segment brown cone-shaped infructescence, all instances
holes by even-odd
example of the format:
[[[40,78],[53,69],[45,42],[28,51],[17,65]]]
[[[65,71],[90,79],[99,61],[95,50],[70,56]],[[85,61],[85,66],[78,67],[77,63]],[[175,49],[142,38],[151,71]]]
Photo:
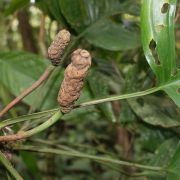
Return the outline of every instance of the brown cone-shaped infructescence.
[[[54,66],[58,66],[59,65],[63,54],[65,49],[69,43],[70,41],[70,33],[66,30],[64,29],[60,31],[59,32],[55,37],[54,41],[53,41],[48,49],[48,57],[51,61]]]
[[[70,112],[73,107],[75,102],[80,96],[81,89],[83,88],[84,80],[85,76],[86,77],[89,67],[90,69],[91,63],[91,57],[89,52],[85,50],[79,49],[78,49],[72,53],[71,60],[72,61],[71,64],[69,64],[65,71],[64,75],[64,79],[61,85],[61,87],[58,96],[58,101],[60,106],[60,110],[64,113],[66,113]]]

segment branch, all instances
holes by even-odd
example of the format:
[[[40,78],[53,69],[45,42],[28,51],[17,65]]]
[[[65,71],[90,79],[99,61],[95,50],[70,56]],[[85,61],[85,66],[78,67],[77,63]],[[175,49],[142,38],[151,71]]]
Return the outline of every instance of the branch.
[[[0,136],[0,142],[6,142],[19,140],[24,139],[31,136],[36,134],[50,127],[51,126],[61,118],[63,114],[59,111],[57,112],[50,118],[46,121],[40,125],[30,130],[23,132],[24,131],[20,131],[16,134],[3,136]]]
[[[78,105],[77,105],[73,108],[79,108],[93,105],[100,104],[102,103],[115,101],[125,99],[132,98],[136,97],[143,96],[156,92],[162,89],[162,87],[160,86],[158,87],[156,87],[142,91],[137,92],[133,93],[118,95],[116,95],[105,98],[94,100],[88,102],[82,103]]]
[[[163,167],[155,166],[151,166],[134,163],[135,162],[124,161],[116,159],[112,159],[107,157],[99,156],[92,155],[86,154],[79,152],[66,151],[58,149],[42,147],[39,148],[39,147],[27,145],[21,146],[22,145],[18,146],[18,145],[13,148],[16,150],[20,150],[36,152],[45,153],[58,154],[56,155],[70,156],[80,158],[86,158],[92,160],[98,161],[101,162],[101,161],[103,162],[115,164],[117,165],[130,166],[142,169],[153,171],[165,171],[165,168]]]
[[[44,130],[53,124],[59,119],[63,116],[62,115],[61,112],[57,110],[57,111],[49,120],[42,124],[36,127],[35,128],[28,131],[23,132],[21,131],[16,134],[12,135],[2,136],[0,136],[0,142],[14,141],[17,140],[23,139],[31,136]],[[92,105],[100,104],[101,103],[108,102],[125,99],[141,96],[147,95],[158,91],[162,89],[164,87],[162,86],[158,86],[160,87],[155,87],[147,90],[133,93],[121,95],[113,96],[107,98],[96,100],[91,101],[84,103],[81,104],[74,107],[75,108],[80,108]],[[11,124],[13,124],[12,122]]]
[[[39,87],[49,76],[55,68],[55,67],[51,65],[49,66],[48,66],[44,72],[37,81],[30,86],[30,87],[25,90],[17,97],[6,106],[0,113],[0,118],[14,106],[19,103],[22,99],[28,95],[33,91]]]

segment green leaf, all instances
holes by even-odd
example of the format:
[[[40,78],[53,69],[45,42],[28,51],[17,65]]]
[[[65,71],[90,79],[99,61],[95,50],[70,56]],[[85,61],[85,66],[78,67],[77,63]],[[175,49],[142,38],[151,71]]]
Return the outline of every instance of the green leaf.
[[[65,0],[59,0],[60,4],[61,10],[67,20],[71,25],[74,28],[79,32],[82,32],[85,28],[89,27],[89,26],[100,18],[105,14],[113,14],[109,12],[117,12],[117,10],[121,10],[119,1],[117,0],[110,0],[100,1],[96,0],[86,1],[79,0],[73,1],[74,0],[69,0],[63,1]]]
[[[165,128],[170,128],[178,126],[180,126],[180,122],[178,117],[180,116],[179,112],[178,111],[173,105],[173,104],[168,101],[168,100],[156,97],[157,96],[148,96],[146,97],[140,97],[132,100],[128,100],[128,102],[133,110],[141,119],[147,123],[152,125],[161,126]],[[156,106],[159,104],[161,104],[161,106]]]
[[[139,38],[137,35],[139,32],[133,31],[131,31],[125,28],[122,24],[118,24],[113,22],[110,20],[102,20],[90,29],[85,35],[85,37],[88,41],[96,46],[109,50],[115,51],[122,50],[132,49],[138,47],[140,43]]]
[[[41,76],[48,64],[48,61],[36,55],[30,53],[24,52],[1,52],[0,55],[0,82],[5,85],[5,86],[13,95],[17,96],[25,89],[33,84]],[[35,95],[36,91],[33,92],[33,93],[26,97],[23,101],[31,105],[33,105],[33,98],[31,98]]]
[[[167,179],[170,180],[176,180],[180,179],[180,143],[179,143],[173,156],[168,167],[168,174]]]
[[[34,82],[38,80],[39,78],[43,73],[49,64],[47,59],[42,58],[34,54],[29,53],[25,52],[1,52],[0,55],[0,81],[12,94],[16,96],[20,95],[22,91],[31,86]],[[60,68],[56,68],[55,70],[49,79],[45,84],[46,85],[41,86],[26,97],[22,101],[32,106],[33,110],[38,109],[38,108],[44,110],[55,108],[58,106],[57,101],[57,96],[62,79],[64,70]]]
[[[146,58],[149,64],[156,75],[160,85],[167,84],[167,83],[171,84],[171,85],[163,89],[173,100],[180,108],[180,98],[179,94],[180,82],[180,72],[177,68],[177,65],[175,51],[175,46],[174,23],[174,19],[176,7],[176,0],[168,0],[170,1],[162,0],[144,0],[143,2],[141,18],[142,42]]]
[[[60,4],[61,10],[65,18],[78,33],[82,33],[85,38],[91,43],[96,46],[106,49],[114,51],[129,49],[131,49],[139,46],[139,33],[135,31],[131,31],[126,29],[121,23],[113,22],[113,18],[110,18],[111,16],[119,14],[128,12],[128,8],[124,10],[124,7],[128,7],[127,2],[130,4],[129,1],[120,4],[119,0],[109,0],[101,1],[97,0],[87,1],[76,0],[78,1],[69,0],[63,1],[65,0],[59,0]],[[137,4],[133,2],[132,4]],[[129,7],[132,8],[132,5]]]

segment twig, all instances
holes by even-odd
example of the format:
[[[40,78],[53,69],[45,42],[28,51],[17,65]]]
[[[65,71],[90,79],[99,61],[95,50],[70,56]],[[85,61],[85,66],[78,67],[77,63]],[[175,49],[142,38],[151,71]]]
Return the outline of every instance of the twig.
[[[46,121],[40,125],[30,130],[23,132],[24,131],[20,131],[16,134],[3,136],[0,136],[0,142],[6,142],[19,140],[24,139],[31,136],[36,134],[46,129],[52,125],[56,122],[61,118],[63,114],[59,111],[57,112],[50,118]]]
[[[18,103],[25,97],[40,86],[49,76],[51,74],[55,67],[51,65],[49,66],[48,66],[44,72],[37,81],[30,86],[30,87],[25,90],[17,97],[6,106],[0,113],[0,118],[12,108]]]
[[[88,158],[88,159],[97,161],[101,162],[101,161],[103,162],[115,164],[117,165],[130,166],[142,169],[144,169],[152,171],[163,171],[167,170],[163,167],[156,166],[152,166],[144,165],[132,162],[119,160],[117,159],[112,159],[107,157],[91,155],[90,154],[86,154],[79,152],[66,151],[58,149],[52,148],[40,147],[40,148],[35,146],[25,145],[18,145],[13,148],[16,150],[20,150],[36,152],[45,153],[49,153],[61,155],[66,156],[70,156],[80,158]]]
[[[105,98],[94,100],[88,102],[82,103],[73,107],[75,108],[73,109],[78,108],[87,107],[88,106],[100,104],[102,103],[115,101],[124,99],[133,98],[141,96],[144,96],[149,94],[154,93],[162,89],[162,87],[160,86],[158,87],[153,87],[153,88],[142,91],[137,92],[133,93],[126,94],[120,95],[116,95]]]

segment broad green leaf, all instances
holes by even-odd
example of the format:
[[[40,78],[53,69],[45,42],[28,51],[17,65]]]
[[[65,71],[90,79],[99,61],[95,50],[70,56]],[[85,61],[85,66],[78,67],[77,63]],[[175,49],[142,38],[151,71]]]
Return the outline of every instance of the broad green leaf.
[[[141,119],[147,123],[152,125],[161,126],[165,128],[170,128],[178,126],[180,126],[180,121],[179,119],[180,113],[176,107],[174,107],[172,103],[165,99],[159,98],[155,96],[148,96],[146,97],[141,97],[133,99],[128,100],[128,102],[133,110]],[[161,106],[156,106],[159,104],[161,104]]]
[[[109,94],[109,92],[107,84],[104,78],[103,79],[103,74],[101,74],[101,73],[96,70],[98,69],[93,69],[90,73],[88,78],[88,82],[90,89],[91,93],[92,91],[92,96],[95,98],[105,96]],[[107,118],[108,119],[114,122],[116,121],[116,119],[113,112],[112,107],[110,103],[106,103],[108,104],[102,104],[97,106]]]
[[[177,68],[177,65],[175,51],[175,46],[174,23],[174,19],[176,7],[176,0],[144,0],[143,3],[141,17],[142,42],[146,58],[149,64],[156,75],[158,80],[159,84],[162,85],[169,83],[170,85],[162,89],[173,99],[173,101],[180,107],[180,96],[179,92],[180,84],[180,72]]]
[[[48,64],[48,61],[36,55],[30,53],[24,52],[1,52],[0,55],[0,81],[13,95],[17,96],[25,89],[33,84],[41,76]],[[33,105],[33,98],[31,98],[35,95],[36,91],[33,92],[33,93],[25,98],[24,101],[25,102],[31,105]]]
[[[85,36],[88,41],[96,46],[106,49],[114,51],[123,50],[132,49],[139,46],[139,36],[136,35],[140,32],[132,31],[131,31],[125,28],[122,24],[118,24],[113,22],[110,20],[103,20],[98,23],[92,28],[87,32]]]
[[[180,178],[180,143],[179,143],[173,156],[168,167],[168,175],[167,179],[170,180],[179,180]]]
[[[124,10],[124,7],[128,7],[127,5],[130,1],[125,2],[120,4],[119,0],[109,0],[101,1],[97,0],[87,1],[76,0],[78,1],[69,0],[63,1],[65,0],[59,0],[62,13],[66,19],[71,25],[78,33],[82,33],[85,38],[91,43],[96,46],[106,49],[115,51],[127,49],[131,49],[139,46],[139,32],[127,30],[121,23],[113,22],[111,16],[119,14],[128,12],[128,8]],[[137,4],[133,2],[132,4]],[[130,6],[132,9],[132,5]]]
[[[102,1],[96,0],[87,1],[77,0],[78,1],[69,0],[63,1],[65,0],[59,0],[60,4],[61,10],[67,20],[71,25],[74,28],[79,32],[81,32],[86,28],[87,28],[93,23],[103,16],[108,14],[109,15],[114,14],[111,12],[117,12],[118,10],[120,11],[122,10],[120,6],[119,0],[106,0]]]
[[[118,0],[107,0],[101,1],[97,0],[85,1],[79,0],[75,1],[71,0],[62,1],[64,0],[59,0],[61,10],[67,20],[72,26],[74,28],[79,32],[83,30],[101,18],[104,17],[108,18],[112,15],[122,13],[138,14],[139,10],[137,1],[135,0],[126,0],[128,1],[122,3]]]

